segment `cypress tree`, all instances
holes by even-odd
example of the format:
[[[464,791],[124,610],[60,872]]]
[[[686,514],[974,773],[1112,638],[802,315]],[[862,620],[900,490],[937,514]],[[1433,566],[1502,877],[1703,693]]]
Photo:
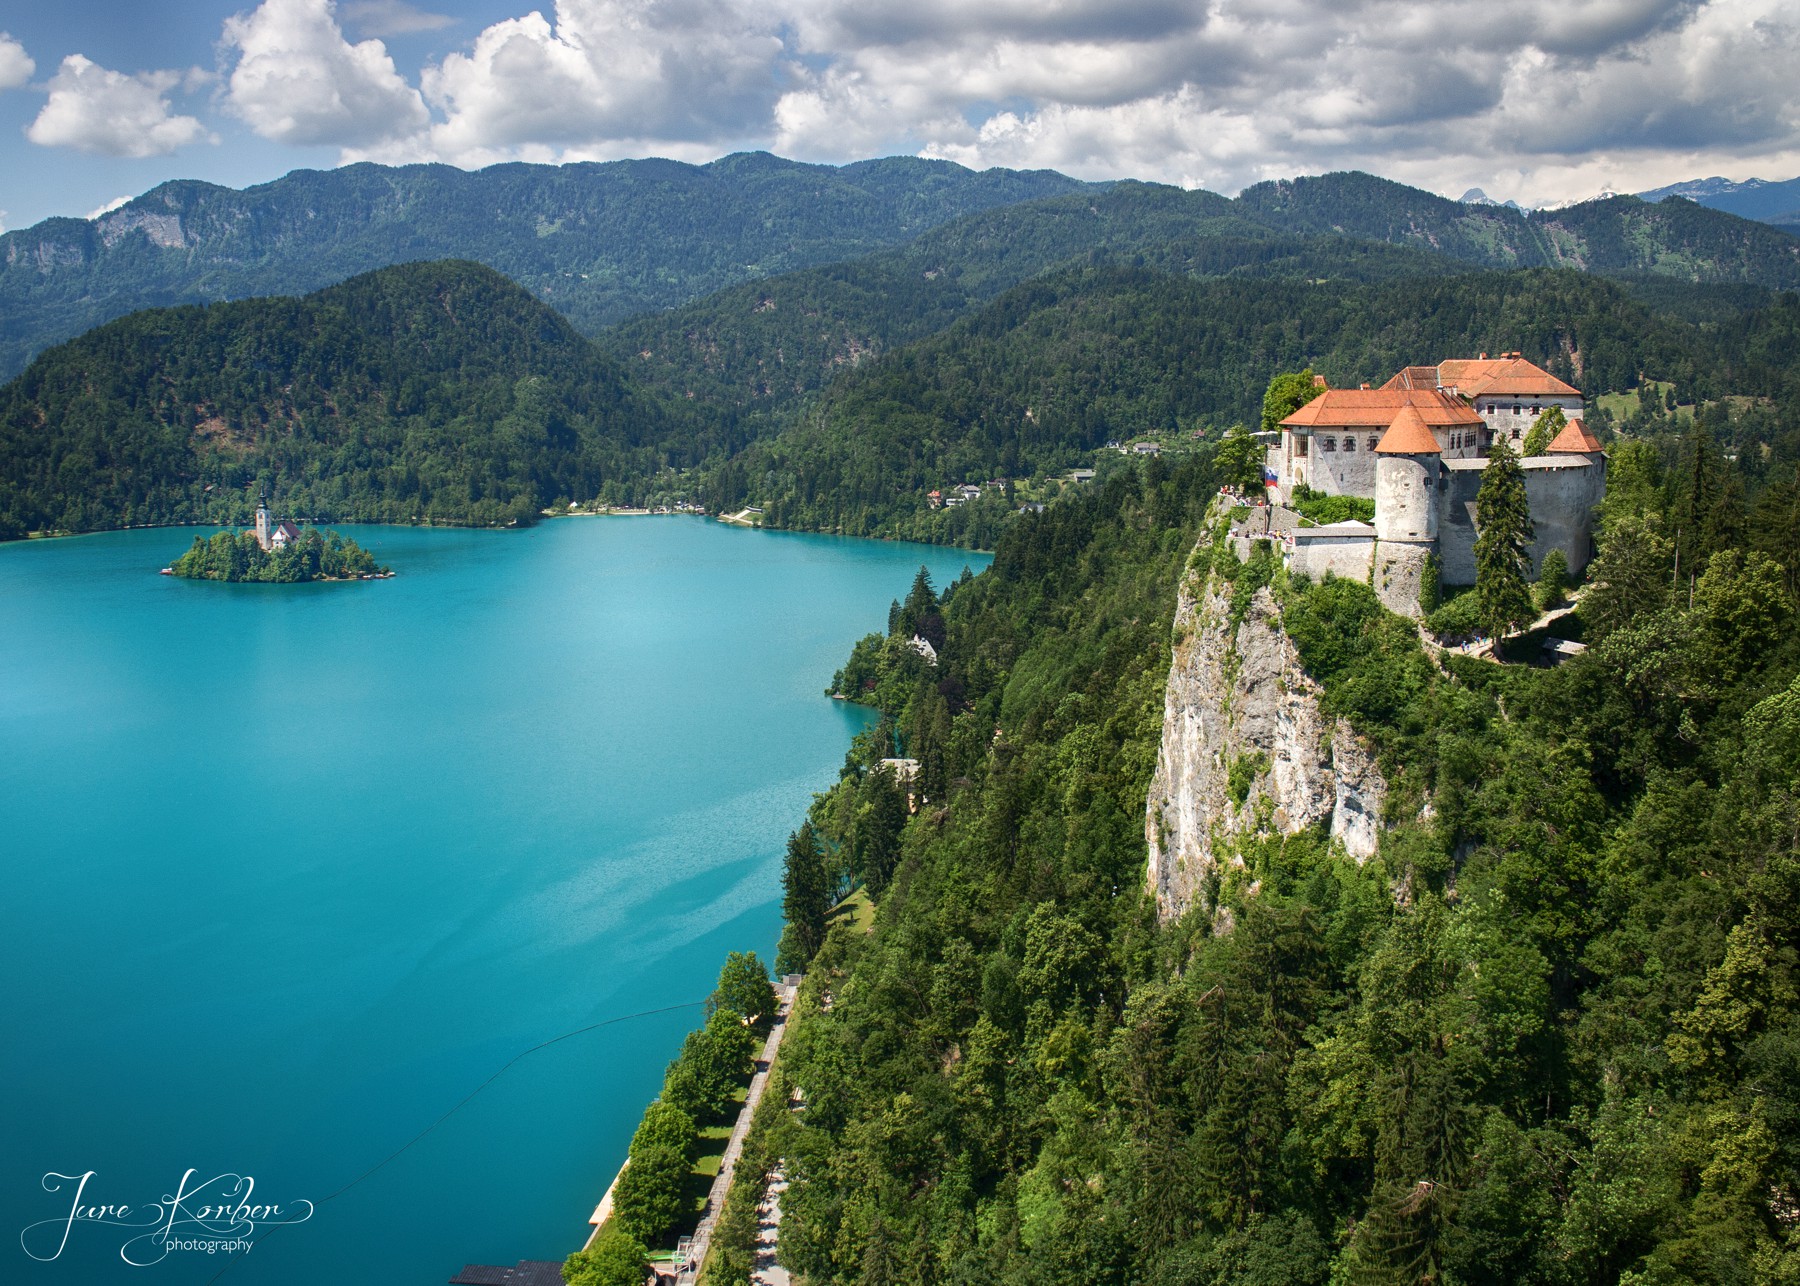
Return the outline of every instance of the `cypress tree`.
[[[1483,629],[1497,640],[1511,629],[1532,620],[1534,611],[1527,580],[1530,565],[1529,548],[1535,535],[1521,466],[1505,439],[1495,438],[1476,502],[1477,539],[1475,543],[1477,618]]]

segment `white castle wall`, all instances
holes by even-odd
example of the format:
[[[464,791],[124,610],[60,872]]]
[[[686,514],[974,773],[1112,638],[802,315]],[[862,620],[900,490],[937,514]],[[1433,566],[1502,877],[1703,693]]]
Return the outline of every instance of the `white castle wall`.
[[[1494,398],[1482,397],[1475,400],[1474,409],[1485,420],[1496,437],[1505,436],[1516,447],[1523,439],[1540,414],[1552,406],[1560,406],[1568,420],[1582,418],[1584,414],[1584,401],[1579,395],[1554,397],[1516,398]]]
[[[1390,455],[1381,457],[1376,472],[1376,532],[1382,540],[1432,540],[1437,529],[1437,495],[1441,464],[1437,456]]]

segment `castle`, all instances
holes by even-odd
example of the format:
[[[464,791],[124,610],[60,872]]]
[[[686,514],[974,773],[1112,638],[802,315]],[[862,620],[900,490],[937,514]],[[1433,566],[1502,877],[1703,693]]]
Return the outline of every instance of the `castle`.
[[[1428,560],[1435,556],[1441,585],[1473,585],[1476,499],[1492,442],[1503,437],[1517,450],[1539,413],[1559,407],[1568,421],[1543,454],[1521,460],[1536,535],[1530,552],[1534,574],[1551,548],[1561,549],[1573,574],[1585,567],[1592,553],[1592,511],[1604,495],[1606,463],[1601,444],[1584,426],[1581,392],[1515,353],[1405,368],[1379,388],[1324,390],[1280,423],[1279,437],[1266,450],[1265,475],[1273,504],[1257,523],[1243,524],[1237,533],[1246,545],[1257,535],[1278,540],[1289,568],[1319,578],[1327,572],[1369,583],[1390,609],[1416,615]],[[1373,499],[1375,520],[1302,527],[1298,514],[1285,507],[1302,485],[1318,493]]]

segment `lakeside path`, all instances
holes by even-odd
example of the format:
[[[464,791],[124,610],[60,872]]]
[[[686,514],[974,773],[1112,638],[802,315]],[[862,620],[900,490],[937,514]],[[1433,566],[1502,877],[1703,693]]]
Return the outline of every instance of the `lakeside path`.
[[[709,1192],[702,1216],[689,1244],[687,1255],[675,1278],[676,1286],[693,1286],[710,1246],[710,1240],[758,1104],[766,1087],[772,1067],[791,1015],[798,988],[791,985],[776,985],[777,1014],[760,1056],[757,1071],[751,1081],[747,1095],[722,1157],[720,1167]]]

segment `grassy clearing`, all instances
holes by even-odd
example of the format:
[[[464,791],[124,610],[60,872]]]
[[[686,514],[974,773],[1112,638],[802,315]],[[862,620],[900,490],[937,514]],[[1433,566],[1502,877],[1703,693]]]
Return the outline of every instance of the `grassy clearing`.
[[[864,888],[859,888],[830,912],[827,919],[828,924],[841,922],[846,923],[855,931],[866,933],[873,931],[875,919],[875,906]]]

